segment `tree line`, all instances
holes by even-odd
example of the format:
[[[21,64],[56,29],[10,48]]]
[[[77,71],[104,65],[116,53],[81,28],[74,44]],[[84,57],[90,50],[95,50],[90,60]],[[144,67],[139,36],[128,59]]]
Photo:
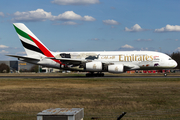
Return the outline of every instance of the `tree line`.
[[[4,63],[1,63],[0,66],[0,73],[9,73],[10,71],[10,67]],[[36,72],[36,74],[39,70],[37,69],[39,69],[38,65],[33,65],[35,66],[32,66],[30,70],[25,70],[23,69],[19,71],[21,72]]]

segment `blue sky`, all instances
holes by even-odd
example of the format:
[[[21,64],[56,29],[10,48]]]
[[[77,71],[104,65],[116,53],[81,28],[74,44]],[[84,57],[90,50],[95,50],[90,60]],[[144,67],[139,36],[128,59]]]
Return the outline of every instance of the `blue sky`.
[[[142,0],[75,0],[25,0],[0,0],[0,7],[0,60],[4,60],[15,59],[4,55],[8,54],[25,55],[24,50],[14,29],[12,23],[17,22],[22,22],[52,51],[106,51],[141,50],[160,51],[166,53],[170,53],[180,51],[180,0],[152,0],[148,1]]]

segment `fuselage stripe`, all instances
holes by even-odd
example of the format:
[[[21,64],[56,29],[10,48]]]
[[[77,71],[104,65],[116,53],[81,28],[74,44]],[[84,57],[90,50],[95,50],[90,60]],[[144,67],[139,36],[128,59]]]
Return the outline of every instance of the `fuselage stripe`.
[[[27,43],[21,40],[21,42],[25,48],[33,51],[38,52],[44,55],[44,53],[38,48],[37,47]]]
[[[32,41],[33,42],[32,40],[27,33],[18,28],[14,25],[16,32],[21,36]]]
[[[29,34],[29,36],[34,42],[38,47],[44,54],[45,56],[50,57],[54,57],[50,51],[43,45],[37,40],[31,36]],[[62,64],[61,61],[53,59],[52,60],[60,64]]]

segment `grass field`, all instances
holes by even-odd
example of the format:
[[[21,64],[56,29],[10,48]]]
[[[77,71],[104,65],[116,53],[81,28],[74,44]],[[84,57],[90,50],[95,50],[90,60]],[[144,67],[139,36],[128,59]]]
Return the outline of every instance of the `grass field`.
[[[89,120],[93,117],[98,117],[105,120],[116,120],[119,115],[123,112],[128,112],[123,118],[123,120],[135,120],[168,119],[180,119],[180,78],[122,78],[80,78],[76,79],[74,78],[52,79],[26,79],[0,79],[0,120],[4,120],[8,119],[13,120],[36,120],[36,114],[41,111],[46,109],[53,108],[84,108],[85,114],[84,120]]]

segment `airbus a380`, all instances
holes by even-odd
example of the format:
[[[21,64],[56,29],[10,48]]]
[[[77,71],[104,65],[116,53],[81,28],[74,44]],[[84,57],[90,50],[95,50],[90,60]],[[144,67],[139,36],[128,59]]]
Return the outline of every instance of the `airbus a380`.
[[[90,72],[85,76],[104,76],[103,72],[118,73],[122,73],[126,71],[133,70],[152,70],[165,69],[169,69],[173,68],[177,66],[177,63],[172,58],[165,54],[159,52],[149,51],[113,51],[105,52],[107,51],[101,52],[53,52],[48,49],[27,27],[22,23],[13,23],[14,27],[26,52],[27,56],[7,55],[9,56],[18,58],[19,60],[47,67],[74,71],[79,71]]]

